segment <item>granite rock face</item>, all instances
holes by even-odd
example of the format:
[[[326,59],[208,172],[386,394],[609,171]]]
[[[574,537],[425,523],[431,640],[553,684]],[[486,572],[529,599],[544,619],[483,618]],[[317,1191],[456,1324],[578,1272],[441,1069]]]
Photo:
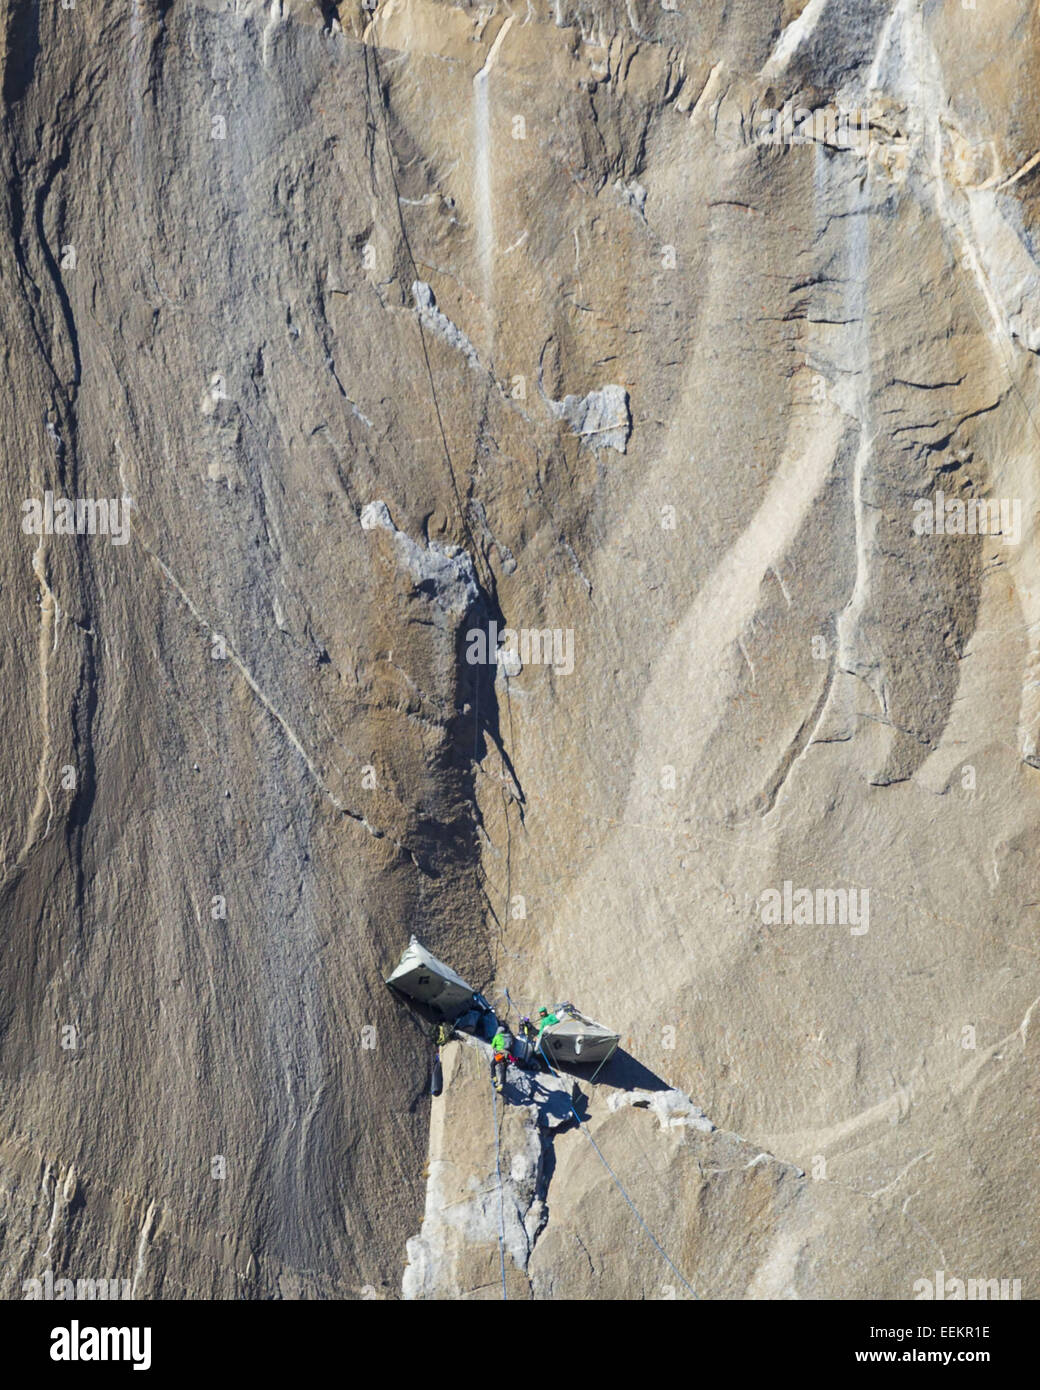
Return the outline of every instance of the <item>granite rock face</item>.
[[[500,1297],[559,1297],[908,1298],[933,1275],[1039,1284],[1036,1200],[1040,642],[1037,16],[1027,0],[762,0],[454,6],[441,1],[161,0],[67,8],[11,0],[2,21],[2,419],[3,805],[0,812],[0,1297],[41,1276],[128,1279],[140,1298]],[[496,1148],[485,1058],[473,1043],[445,1048],[445,1094],[428,1100],[429,1038],[381,982],[412,933],[512,1015],[566,997],[622,1034],[623,1061],[590,1085],[532,1096],[512,1077]]]

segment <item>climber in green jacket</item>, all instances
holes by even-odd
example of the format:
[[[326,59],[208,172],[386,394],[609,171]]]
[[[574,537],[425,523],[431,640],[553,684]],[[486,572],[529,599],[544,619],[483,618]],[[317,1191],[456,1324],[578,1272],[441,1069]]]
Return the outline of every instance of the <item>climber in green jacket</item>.
[[[540,1045],[542,1032],[548,1027],[561,1021],[555,1013],[550,1013],[547,1008],[543,1007],[539,1012],[538,1016],[539,1022],[538,1041]]]
[[[503,1093],[507,1070],[507,1065],[515,1045],[515,1040],[506,1022],[502,1019],[492,1040],[491,1078],[495,1089],[499,1094]]]

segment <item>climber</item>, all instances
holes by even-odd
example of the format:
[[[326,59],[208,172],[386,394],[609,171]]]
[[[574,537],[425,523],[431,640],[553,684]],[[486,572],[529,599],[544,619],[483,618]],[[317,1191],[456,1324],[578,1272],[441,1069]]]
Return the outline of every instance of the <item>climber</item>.
[[[538,1037],[539,1044],[542,1034],[547,1027],[557,1024],[560,1020],[555,1013],[550,1013],[548,1009],[543,1007],[539,1011],[538,1018],[539,1022]]]
[[[502,1095],[507,1071],[507,1062],[517,1060],[511,1055],[515,1044],[515,1040],[505,1020],[500,1020],[498,1028],[492,1040],[491,1079],[497,1092]]]

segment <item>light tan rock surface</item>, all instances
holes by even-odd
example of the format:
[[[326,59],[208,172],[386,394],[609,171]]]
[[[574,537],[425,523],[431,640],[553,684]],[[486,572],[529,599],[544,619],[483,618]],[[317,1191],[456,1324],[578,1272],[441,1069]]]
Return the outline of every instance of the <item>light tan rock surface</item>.
[[[587,1091],[589,1126],[656,1237],[701,1297],[904,1297],[934,1272],[1037,1283],[1037,859],[1040,627],[1036,15],[1026,0],[924,6],[916,0],[487,6],[174,0],[66,9],[13,0],[3,17],[2,414],[3,807],[0,811],[0,1296],[43,1272],[131,1279],[140,1297],[497,1296],[487,1077],[459,1045],[431,1116],[425,1038],[381,983],[412,931],[497,1003],[568,999],[619,1030],[627,1053],[707,1115],[717,1131],[670,1125],[607,1079]],[[686,1297],[576,1127],[545,1137],[513,1106],[503,1119],[516,1217],[506,1274],[517,1297]],[[23,533],[23,501],[132,496],[130,540]],[[1016,536],[915,535],[915,500],[1017,501]],[[784,886],[868,894],[868,926],[763,922],[764,894]],[[468,632],[489,624],[560,633],[558,668],[522,656],[499,670],[467,663]],[[869,118],[869,140],[845,149],[826,133],[839,112]],[[801,144],[762,138],[780,109],[798,113]]]

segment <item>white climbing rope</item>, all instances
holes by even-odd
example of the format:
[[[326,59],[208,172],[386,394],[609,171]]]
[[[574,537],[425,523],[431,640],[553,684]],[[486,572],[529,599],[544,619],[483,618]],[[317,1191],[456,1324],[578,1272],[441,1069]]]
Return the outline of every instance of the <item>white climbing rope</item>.
[[[492,1083],[494,1132],[496,1155],[496,1173],[498,1182],[499,1200],[499,1237],[500,1266],[503,1300],[508,1301],[505,1268],[505,1256],[504,1245],[505,1237],[504,1214],[504,1196],[501,1171],[499,1128],[497,1114],[497,1093]]]
[[[603,1154],[584,1121],[573,1104],[569,1094],[566,1096],[572,1112],[614,1183],[633,1212],[647,1236],[676,1276],[695,1299],[699,1299],[698,1294],[682,1274],[650,1230],[638,1209],[628,1194]],[[539,1051],[553,1075],[559,1079],[559,1075],[553,1067],[543,1047],[539,1043]]]

